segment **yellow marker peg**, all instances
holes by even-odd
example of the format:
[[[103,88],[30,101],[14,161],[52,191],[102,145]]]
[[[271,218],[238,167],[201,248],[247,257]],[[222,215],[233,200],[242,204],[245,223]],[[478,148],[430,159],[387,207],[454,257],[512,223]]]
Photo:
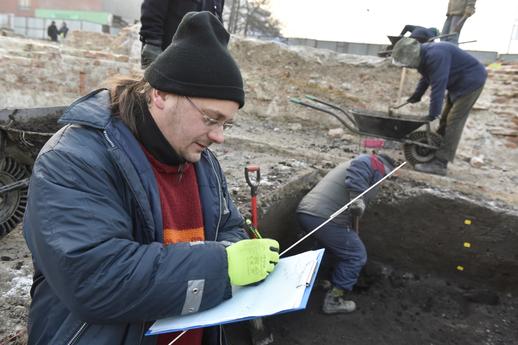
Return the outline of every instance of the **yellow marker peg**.
[[[463,271],[465,269],[461,266],[459,266],[456,268],[460,271]]]
[[[472,224],[471,223],[471,221],[469,220],[465,220],[465,224],[468,225]]]
[[[465,247],[469,248],[471,246],[470,243],[465,242],[464,244],[464,248]]]

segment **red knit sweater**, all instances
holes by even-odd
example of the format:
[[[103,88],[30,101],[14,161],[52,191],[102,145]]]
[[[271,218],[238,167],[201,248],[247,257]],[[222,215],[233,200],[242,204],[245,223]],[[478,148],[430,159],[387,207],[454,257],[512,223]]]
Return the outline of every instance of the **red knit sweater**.
[[[188,163],[182,167],[182,175],[180,181],[179,167],[166,165],[158,161],[141,145],[153,169],[157,182],[160,196],[163,224],[163,229],[164,245],[181,242],[185,242],[204,241],[204,236],[203,217],[201,207],[195,170],[193,163]],[[187,332],[174,343],[176,345],[201,345],[203,333],[203,328],[199,328]],[[157,345],[167,345],[173,341],[181,332],[173,332],[159,335]]]

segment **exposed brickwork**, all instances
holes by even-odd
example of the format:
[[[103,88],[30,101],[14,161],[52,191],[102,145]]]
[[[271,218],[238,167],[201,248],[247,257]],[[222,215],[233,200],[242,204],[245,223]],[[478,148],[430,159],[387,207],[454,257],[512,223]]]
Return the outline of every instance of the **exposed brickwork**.
[[[96,33],[88,31],[70,30],[67,35],[66,40],[66,45],[80,49],[87,50],[102,51],[107,50],[115,39],[115,37],[105,33]]]
[[[488,74],[494,84],[492,91],[492,102],[491,111],[500,117],[501,126],[491,130],[491,133],[496,136],[505,138],[504,146],[515,149],[518,139],[516,135],[516,131],[518,123],[518,66],[514,65],[502,66],[492,68],[488,68]]]
[[[111,53],[110,47],[115,38],[106,34],[82,31],[70,31],[65,45],[42,41],[16,38],[0,37],[0,100],[1,108],[18,108],[40,106],[68,105],[81,96],[97,88],[104,79],[116,75],[142,75],[139,58],[125,55]]]

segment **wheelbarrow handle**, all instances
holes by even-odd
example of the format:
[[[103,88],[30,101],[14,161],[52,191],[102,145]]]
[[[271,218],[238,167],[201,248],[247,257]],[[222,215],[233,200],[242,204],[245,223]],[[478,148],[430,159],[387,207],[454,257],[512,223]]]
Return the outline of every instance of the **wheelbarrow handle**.
[[[339,120],[344,126],[350,130],[355,133],[360,134],[360,132],[359,132],[353,128],[340,116],[334,112],[311,104],[303,102],[297,99],[291,98],[290,101],[294,103],[298,104],[314,109],[327,113],[333,116]],[[353,119],[352,121],[356,126],[356,124]]]
[[[428,42],[431,42],[435,40],[435,39],[447,37],[452,36],[458,35],[457,31],[452,33],[446,34],[433,37],[429,39],[428,38]]]
[[[312,100],[321,103],[330,107],[338,110],[345,114],[350,121],[357,127],[359,127],[358,126],[355,120],[351,117],[349,113],[342,108],[336,105],[324,101],[309,95],[306,95],[305,97],[310,100]]]
[[[257,188],[259,184],[260,180],[260,170],[258,166],[248,166],[250,167],[245,167],[245,178],[247,183],[251,188],[251,196],[254,197],[257,195]],[[256,178],[255,183],[252,183],[252,182],[249,177],[249,171],[255,171],[256,173]]]

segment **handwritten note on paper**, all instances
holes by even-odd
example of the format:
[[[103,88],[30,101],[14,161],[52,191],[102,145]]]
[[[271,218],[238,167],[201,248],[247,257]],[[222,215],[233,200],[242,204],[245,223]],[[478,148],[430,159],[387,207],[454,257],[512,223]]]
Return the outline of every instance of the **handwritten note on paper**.
[[[256,286],[247,286],[243,287],[233,286],[233,297],[217,306],[208,310],[190,315],[172,317],[156,321],[145,335],[149,335],[190,329],[245,320],[305,308],[314,279],[313,271],[307,267],[313,267],[318,271],[318,265],[311,265],[316,260],[320,263],[324,250],[323,249],[316,251],[310,251],[280,259],[274,270],[263,283]],[[310,286],[306,285],[309,276]],[[304,280],[304,284],[299,283]]]

